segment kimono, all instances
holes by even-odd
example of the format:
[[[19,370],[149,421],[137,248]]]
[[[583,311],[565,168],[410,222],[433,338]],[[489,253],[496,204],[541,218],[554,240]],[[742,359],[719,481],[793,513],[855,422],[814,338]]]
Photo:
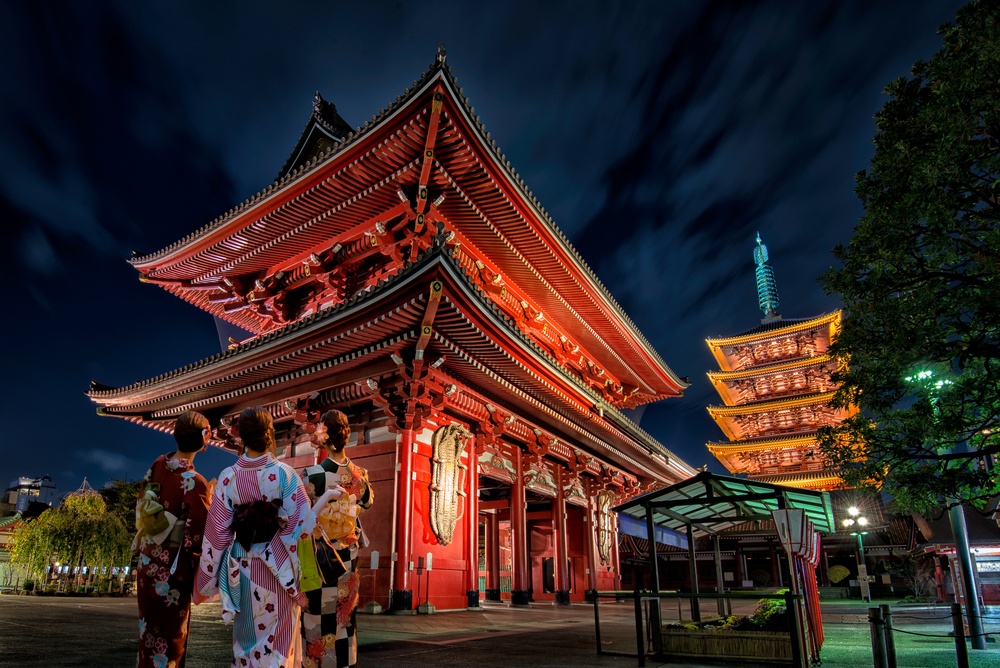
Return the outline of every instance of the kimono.
[[[137,594],[139,614],[139,646],[137,664],[138,668],[183,668],[189,632],[191,597],[199,561],[203,533],[210,500],[210,493],[205,479],[197,473],[190,462],[162,455],[154,461],[144,477],[140,492],[140,499],[148,489],[158,489],[158,499],[164,510],[178,518],[176,529],[159,544],[152,538],[140,533],[135,544],[138,554],[137,579]]]
[[[348,494],[337,501],[330,501],[318,515],[313,535],[317,563],[323,583],[321,590],[307,592],[308,605],[303,614],[303,630],[306,643],[304,667],[309,668],[340,668],[357,664],[356,611],[359,595],[360,576],[357,567],[359,548],[369,544],[357,518],[358,512],[369,508],[374,500],[366,470],[349,461],[342,465],[328,458],[318,465],[307,468],[303,475],[316,499],[332,487],[342,486]]]
[[[296,544],[313,530],[314,519],[303,484],[293,469],[266,454],[255,458],[240,456],[235,465],[220,473],[208,515],[197,585],[200,593],[208,597],[219,593],[224,623],[233,623],[233,667],[298,668],[302,661],[300,622],[300,568]],[[275,529],[270,536],[255,535],[242,540],[239,532],[247,512],[262,505],[276,509]],[[256,519],[250,517],[251,534]]]

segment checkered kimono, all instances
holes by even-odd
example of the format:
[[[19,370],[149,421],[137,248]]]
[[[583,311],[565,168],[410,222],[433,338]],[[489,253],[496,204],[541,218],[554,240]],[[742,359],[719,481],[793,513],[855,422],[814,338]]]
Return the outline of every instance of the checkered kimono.
[[[308,604],[303,613],[303,630],[305,642],[305,668],[343,668],[356,666],[357,661],[357,646],[355,617],[359,594],[360,575],[357,570],[359,548],[369,544],[359,522],[347,536],[332,539],[323,530],[324,525],[321,512],[313,535],[318,566],[323,580],[323,588],[307,593]],[[341,505],[357,506],[350,511],[355,513],[371,507],[373,495],[366,470],[350,462],[339,464],[328,458],[318,465],[307,468],[302,476],[317,498],[333,487],[342,486],[354,501],[352,505],[344,498]]]

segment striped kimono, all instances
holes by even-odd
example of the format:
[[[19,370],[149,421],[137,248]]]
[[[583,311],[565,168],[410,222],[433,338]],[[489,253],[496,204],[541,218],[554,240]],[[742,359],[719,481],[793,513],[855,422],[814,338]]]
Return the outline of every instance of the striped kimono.
[[[296,668],[302,663],[299,596],[300,567],[297,552],[297,541],[312,531],[315,519],[301,480],[293,469],[266,454],[256,458],[241,456],[234,465],[220,473],[208,515],[197,582],[198,589],[204,596],[221,595],[223,621],[234,624],[233,668]],[[253,542],[248,550],[235,539],[233,526],[236,510],[255,501],[280,500],[278,514],[280,529],[268,542]]]

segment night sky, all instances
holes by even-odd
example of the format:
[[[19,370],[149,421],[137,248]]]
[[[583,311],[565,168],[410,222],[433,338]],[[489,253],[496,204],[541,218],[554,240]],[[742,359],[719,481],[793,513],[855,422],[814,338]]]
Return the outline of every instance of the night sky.
[[[5,234],[0,265],[4,304],[0,485],[18,476],[52,475],[62,493],[77,488],[85,475],[96,488],[110,478],[138,478],[157,455],[171,449],[171,437],[118,420],[98,417],[85,393],[92,378],[115,387],[158,375],[220,351],[213,318],[154,286],[140,284],[127,259],[133,250],[152,253],[187,235],[270,184],[299,137],[318,89],[356,127],[388,104],[429,67],[439,43],[445,43],[449,64],[488,130],[545,208],[672,369],[693,382],[684,397],[648,407],[641,426],[690,464],[724,472],[703,445],[723,437],[704,409],[719,400],[704,374],[716,368],[703,339],[736,334],[759,324],[751,252],[758,229],[769,248],[785,318],[810,317],[838,307],[816,283],[835,245],[848,239],[861,211],[853,192],[853,177],[872,156],[873,115],[885,101],[884,85],[939,49],[938,25],[952,18],[960,2],[658,2],[458,2],[42,2],[0,2],[0,216]],[[210,478],[233,458],[216,449],[200,456],[195,465]]]

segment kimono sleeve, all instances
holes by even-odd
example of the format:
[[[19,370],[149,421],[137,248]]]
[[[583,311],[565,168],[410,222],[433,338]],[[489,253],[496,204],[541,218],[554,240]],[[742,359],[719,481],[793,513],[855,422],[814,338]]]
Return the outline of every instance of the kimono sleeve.
[[[204,527],[204,535],[201,545],[201,555],[196,582],[196,589],[204,596],[209,597],[218,593],[218,580],[221,562],[228,548],[232,544],[233,534],[231,527],[233,518],[233,505],[231,484],[233,477],[233,470],[229,468],[222,472],[209,506]]]
[[[361,468],[364,491],[358,496],[358,504],[362,509],[367,510],[371,506],[374,501],[374,491],[369,481],[368,470]]]
[[[185,548],[189,549],[192,560],[192,566],[196,568],[203,549],[203,540],[211,499],[209,485],[201,475],[195,477],[195,487],[187,494],[188,514],[188,520],[185,532]]]

